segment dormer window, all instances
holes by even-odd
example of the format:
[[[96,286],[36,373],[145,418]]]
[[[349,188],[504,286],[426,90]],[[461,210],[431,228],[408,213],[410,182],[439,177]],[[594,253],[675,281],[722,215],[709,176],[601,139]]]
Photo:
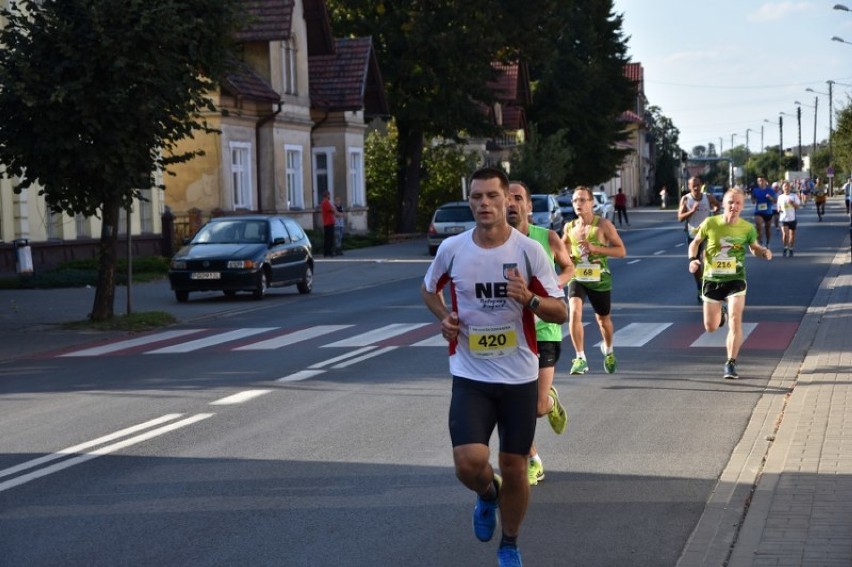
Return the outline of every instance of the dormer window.
[[[295,45],[295,41],[292,37],[282,42],[282,59],[283,81],[283,93],[290,95],[297,95],[297,53]]]

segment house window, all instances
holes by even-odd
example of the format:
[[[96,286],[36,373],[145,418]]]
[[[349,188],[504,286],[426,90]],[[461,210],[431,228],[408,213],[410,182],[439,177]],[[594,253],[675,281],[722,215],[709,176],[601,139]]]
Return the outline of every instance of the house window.
[[[333,154],[333,148],[313,148],[313,171],[315,192],[313,205],[318,208],[326,191],[333,193],[333,188],[334,184],[332,164]]]
[[[291,145],[285,145],[286,167],[286,183],[289,208],[296,209],[304,209],[303,183],[302,160],[303,150],[301,146]]]
[[[79,213],[75,215],[75,231],[78,238],[91,238],[91,227],[88,218],[83,215]]]
[[[295,43],[295,39],[291,38],[282,42],[283,87],[283,93],[290,95],[294,95],[298,94],[297,89],[297,61]]]
[[[364,171],[363,150],[360,148],[350,148],[348,151],[348,168],[350,199],[351,206],[366,206]]]
[[[59,213],[48,210],[46,221],[46,230],[48,239],[62,239],[62,231],[63,215],[60,211]]]
[[[251,144],[238,142],[230,142],[231,164],[232,198],[233,209],[252,209],[252,202],[251,161],[250,162],[251,148]]]
[[[140,216],[140,229],[141,233],[152,233],[154,232],[152,200],[152,193],[151,189],[144,189],[139,192],[139,196],[137,198]]]

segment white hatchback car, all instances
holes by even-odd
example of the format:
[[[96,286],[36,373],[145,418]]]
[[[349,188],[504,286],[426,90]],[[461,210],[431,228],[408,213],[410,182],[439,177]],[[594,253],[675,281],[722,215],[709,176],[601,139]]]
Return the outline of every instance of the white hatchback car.
[[[614,221],[614,203],[609,198],[605,192],[601,191],[593,191],[593,195],[595,202],[593,209],[594,214],[611,221]]]

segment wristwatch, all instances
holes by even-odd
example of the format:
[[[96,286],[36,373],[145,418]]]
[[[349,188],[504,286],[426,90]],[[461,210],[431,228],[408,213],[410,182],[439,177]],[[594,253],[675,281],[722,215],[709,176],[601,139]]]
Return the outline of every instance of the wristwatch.
[[[535,310],[539,307],[540,303],[540,299],[537,295],[533,295],[527,304],[527,307],[531,310]]]

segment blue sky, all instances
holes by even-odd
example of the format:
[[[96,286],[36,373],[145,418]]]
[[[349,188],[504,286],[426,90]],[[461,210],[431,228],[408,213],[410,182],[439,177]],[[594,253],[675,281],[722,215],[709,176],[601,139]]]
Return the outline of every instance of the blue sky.
[[[778,116],[782,111],[794,116],[783,116],[784,144],[787,149],[799,143],[795,100],[802,103],[801,125],[803,145],[813,142],[815,94],[805,88],[828,94],[827,79],[852,85],[852,45],[830,40],[834,35],[852,43],[852,13],[832,9],[836,1],[799,1],[765,2],[746,0],[718,0],[714,2],[690,0],[614,0],[614,12],[624,14],[624,31],[628,39],[628,52],[632,60],[643,64],[646,95],[650,104],[658,106],[680,131],[680,146],[688,151],[697,145],[714,144],[728,150],[734,134],[734,145],[745,145],[747,130],[750,151],[760,151],[762,126],[764,147],[779,143]],[[828,139],[828,96],[819,96],[816,119],[818,140]],[[849,104],[852,86],[833,85],[834,110]],[[852,10],[852,0],[841,1]]]

